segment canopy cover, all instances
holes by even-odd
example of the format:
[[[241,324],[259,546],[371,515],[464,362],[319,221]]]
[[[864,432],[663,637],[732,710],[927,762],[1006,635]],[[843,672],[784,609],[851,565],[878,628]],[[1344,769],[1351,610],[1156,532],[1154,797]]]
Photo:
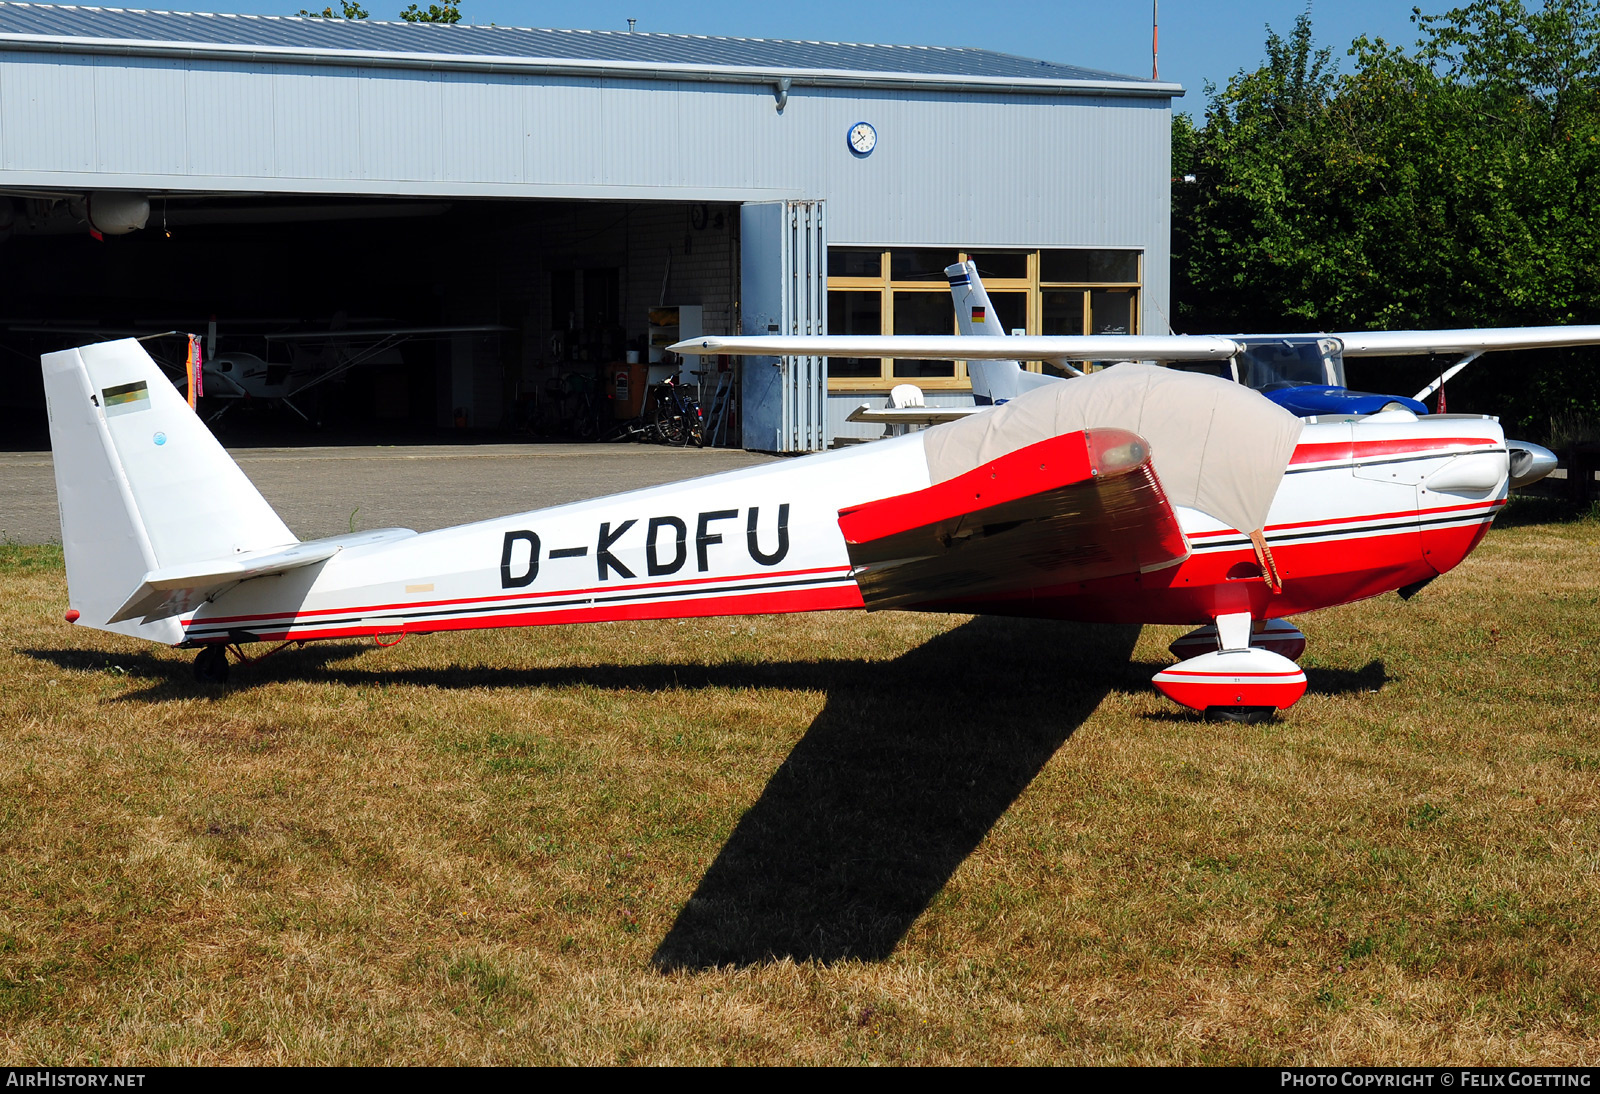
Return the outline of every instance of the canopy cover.
[[[1087,429],[1120,428],[1139,434],[1150,446],[1152,463],[1171,504],[1197,509],[1244,533],[1261,531],[1304,424],[1301,420],[1252,390],[1221,378],[1126,362],[1086,377],[1036,388],[994,410],[930,428],[922,434],[932,483],[942,483],[1006,454],[1056,436]]]

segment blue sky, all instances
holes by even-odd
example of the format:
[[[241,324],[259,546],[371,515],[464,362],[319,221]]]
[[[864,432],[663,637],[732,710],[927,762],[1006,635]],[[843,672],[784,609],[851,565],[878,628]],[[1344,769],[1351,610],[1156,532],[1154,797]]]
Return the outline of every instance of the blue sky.
[[[795,4],[752,3],[748,0],[464,0],[463,12],[470,21],[550,27],[624,30],[628,16],[639,19],[638,30],[706,34],[978,47],[1135,75],[1150,74],[1150,0],[995,0],[982,4],[969,0],[816,0]],[[1305,0],[1233,0],[1225,4],[1183,0],[1161,0],[1161,78],[1184,84],[1190,90],[1177,109],[1200,113],[1205,105],[1201,87],[1208,78],[1220,85],[1239,68],[1254,68],[1262,59],[1266,25],[1287,34]],[[1339,58],[1360,33],[1410,46],[1417,36],[1409,16],[1415,0],[1349,0],[1312,5],[1312,16],[1319,44],[1332,46]],[[170,9],[294,15],[309,0],[146,0],[149,6]],[[408,0],[363,0],[374,18],[393,19]],[[1424,11],[1442,11],[1452,4],[1419,0]],[[97,0],[106,6],[134,6],[124,0]]]

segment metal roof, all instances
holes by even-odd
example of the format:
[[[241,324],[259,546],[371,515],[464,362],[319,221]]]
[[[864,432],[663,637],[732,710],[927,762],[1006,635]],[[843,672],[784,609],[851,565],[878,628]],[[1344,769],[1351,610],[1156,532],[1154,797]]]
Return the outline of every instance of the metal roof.
[[[649,77],[763,80],[788,77],[803,83],[978,86],[1022,91],[1089,92],[1170,96],[1183,94],[1180,86],[980,49],[742,38],[641,32],[541,29],[462,24],[451,25],[233,14],[214,14],[0,2],[0,48],[144,55],[244,55],[252,59],[459,69],[533,69]]]

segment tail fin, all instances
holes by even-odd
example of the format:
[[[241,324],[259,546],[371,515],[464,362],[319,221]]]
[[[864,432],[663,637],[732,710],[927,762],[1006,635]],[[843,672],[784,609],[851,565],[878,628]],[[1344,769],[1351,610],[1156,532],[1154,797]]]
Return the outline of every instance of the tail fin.
[[[293,535],[136,340],[127,339],[44,355],[42,360],[71,607],[84,625],[169,643],[182,640],[177,619],[110,622],[151,571],[297,543]]]
[[[945,268],[955,306],[960,335],[1003,336],[1008,334],[996,314],[973,261],[969,260]]]
[[[945,268],[954,303],[960,335],[1006,336],[1007,332],[1000,321],[979,276],[975,262],[969,260]],[[967,365],[975,400],[978,405],[1000,404],[1043,384],[1055,382],[1056,378],[1028,372],[1016,360],[971,360]]]

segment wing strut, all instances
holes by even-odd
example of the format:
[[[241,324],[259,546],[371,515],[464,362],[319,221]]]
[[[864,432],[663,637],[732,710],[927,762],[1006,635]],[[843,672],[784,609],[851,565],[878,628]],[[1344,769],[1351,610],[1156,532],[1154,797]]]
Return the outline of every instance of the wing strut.
[[[1445,383],[1482,355],[1484,351],[1480,350],[1469,354],[1445,371],[1434,381],[1420,391],[1413,397],[1416,401],[1420,402],[1440,388]]]

